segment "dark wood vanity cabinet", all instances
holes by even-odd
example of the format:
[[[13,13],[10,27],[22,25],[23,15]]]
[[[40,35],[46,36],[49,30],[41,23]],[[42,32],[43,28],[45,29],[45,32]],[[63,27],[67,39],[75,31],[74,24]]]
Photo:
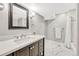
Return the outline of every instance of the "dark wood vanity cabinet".
[[[14,53],[7,55],[8,56],[44,56],[44,39],[42,39],[30,45],[23,48],[19,50],[14,52]]]
[[[42,39],[37,42],[31,45],[30,46],[30,56],[44,56],[44,39]]]
[[[14,56],[29,56],[29,47],[27,47],[29,46],[25,47],[15,52],[14,51]]]
[[[37,52],[39,52],[38,48],[39,50],[38,46],[38,42],[35,43],[31,45],[30,46],[30,56],[39,56],[39,53]]]

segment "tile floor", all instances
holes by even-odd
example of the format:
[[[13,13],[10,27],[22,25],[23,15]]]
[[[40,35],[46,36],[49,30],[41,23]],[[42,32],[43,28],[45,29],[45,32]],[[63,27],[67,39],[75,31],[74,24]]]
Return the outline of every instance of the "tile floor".
[[[64,47],[63,43],[59,43],[51,40],[45,40],[45,56],[74,56],[75,54],[73,50],[71,49],[67,49],[69,48]]]

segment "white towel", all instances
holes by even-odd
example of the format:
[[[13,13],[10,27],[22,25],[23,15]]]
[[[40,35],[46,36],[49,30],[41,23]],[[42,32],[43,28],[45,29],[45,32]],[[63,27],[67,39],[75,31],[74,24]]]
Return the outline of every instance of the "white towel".
[[[65,44],[67,48],[71,48],[71,17],[69,16],[67,16],[67,20],[66,29],[65,40]]]

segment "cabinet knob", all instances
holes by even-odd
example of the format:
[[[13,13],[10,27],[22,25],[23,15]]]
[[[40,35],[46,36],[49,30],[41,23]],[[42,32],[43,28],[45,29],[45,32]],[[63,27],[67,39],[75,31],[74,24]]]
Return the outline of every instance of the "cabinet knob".
[[[40,52],[41,57],[43,54],[43,52]]]
[[[34,48],[34,47],[35,46],[31,47]]]
[[[31,50],[35,47],[33,46],[29,48],[31,49]]]
[[[32,50],[34,48],[31,47],[30,49]]]

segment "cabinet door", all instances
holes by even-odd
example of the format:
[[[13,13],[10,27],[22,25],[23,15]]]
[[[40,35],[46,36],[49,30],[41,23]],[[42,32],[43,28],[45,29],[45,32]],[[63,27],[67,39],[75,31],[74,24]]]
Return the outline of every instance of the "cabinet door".
[[[30,46],[30,56],[38,56],[39,55],[38,50],[38,42],[35,43],[31,45]]]
[[[25,47],[19,50],[14,53],[15,56],[29,56],[29,47]]]
[[[41,39],[39,42],[39,56],[44,56],[44,39]]]

